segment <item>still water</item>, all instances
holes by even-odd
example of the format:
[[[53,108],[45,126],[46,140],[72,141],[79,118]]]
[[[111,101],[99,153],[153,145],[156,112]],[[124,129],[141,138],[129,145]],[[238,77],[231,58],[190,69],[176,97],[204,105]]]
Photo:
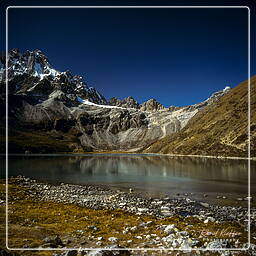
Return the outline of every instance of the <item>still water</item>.
[[[65,155],[37,156],[30,155],[28,156],[9,156],[9,166],[8,171],[10,176],[22,175],[44,181],[56,183],[61,182],[79,184],[101,184],[122,189],[134,188],[140,191],[154,195],[159,194],[176,195],[180,193],[192,193],[196,195],[205,194],[212,195],[221,194],[232,195],[232,197],[247,196],[248,186],[248,160],[236,160],[184,157],[154,156],[119,154],[101,154],[93,155],[88,155],[75,156]],[[256,174],[255,162],[251,161],[251,167],[252,193],[255,193],[255,182]],[[1,158],[1,168],[3,171],[5,164],[5,159]],[[3,178],[4,172],[0,172]]]

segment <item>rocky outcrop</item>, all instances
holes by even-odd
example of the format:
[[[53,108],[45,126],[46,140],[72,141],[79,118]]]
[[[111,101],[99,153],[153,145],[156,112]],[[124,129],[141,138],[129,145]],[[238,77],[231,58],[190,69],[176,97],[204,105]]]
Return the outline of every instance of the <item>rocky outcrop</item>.
[[[158,102],[154,99],[151,99],[147,101],[142,104],[140,108],[143,111],[153,112],[158,111],[164,109],[164,106]]]
[[[139,103],[133,98],[133,97],[129,96],[128,97],[122,100],[120,100],[115,97],[111,98],[109,101],[109,105],[114,106],[116,106],[126,108],[130,108],[139,109],[140,107]]]
[[[111,98],[109,101],[109,105],[114,106],[116,106],[126,108],[140,109],[141,111],[152,112],[153,112],[165,109],[165,107],[154,99],[151,99],[141,104],[140,104],[132,97],[130,96],[122,100],[118,99],[115,97]]]

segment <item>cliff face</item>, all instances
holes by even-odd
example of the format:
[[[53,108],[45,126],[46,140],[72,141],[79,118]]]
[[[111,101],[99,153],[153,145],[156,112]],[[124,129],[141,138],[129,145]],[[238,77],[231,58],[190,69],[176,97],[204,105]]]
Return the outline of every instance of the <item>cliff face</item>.
[[[225,156],[240,156],[248,157],[248,81],[244,81],[214,103],[206,107],[195,115],[181,131],[166,137],[152,144],[144,149],[144,152],[166,153],[173,154],[181,154]],[[252,157],[256,157],[256,117],[255,113],[256,105],[256,76],[251,78],[250,92],[251,104],[251,121],[250,125],[251,135],[251,153]]]
[[[39,50],[21,53],[17,50],[12,50],[8,55],[8,110],[9,152],[23,153],[27,150],[36,153],[59,152],[77,152],[111,150],[132,151],[140,150],[144,148],[146,152],[151,152],[152,148],[148,148],[149,144],[158,141],[169,141],[165,137],[184,129],[191,118],[204,115],[209,107],[213,107],[225,96],[229,95],[230,87],[213,94],[206,100],[192,106],[166,108],[155,100],[151,99],[141,105],[131,96],[121,100],[113,97],[109,102],[93,87],[89,87],[81,76],[73,75],[70,71],[62,72],[58,71],[51,66],[46,56]],[[6,75],[5,58],[1,59],[0,82],[0,103],[1,109],[0,128],[2,136],[0,138],[0,151],[5,153],[5,114],[4,110],[5,102]],[[162,152],[162,148],[154,144],[153,152]],[[197,122],[200,129],[200,118]],[[169,151],[163,149],[164,153]]]

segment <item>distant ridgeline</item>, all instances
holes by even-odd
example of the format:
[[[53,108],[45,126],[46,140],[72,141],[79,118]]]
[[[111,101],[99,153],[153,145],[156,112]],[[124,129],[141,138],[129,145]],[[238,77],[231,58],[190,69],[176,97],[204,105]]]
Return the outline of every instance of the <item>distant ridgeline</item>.
[[[138,151],[162,153],[214,155],[233,156],[246,156],[247,152],[247,85],[246,81],[234,88],[226,87],[223,91],[216,92],[204,101],[193,105],[182,107],[171,106],[167,109],[153,98],[140,105],[134,98],[130,96],[122,100],[115,98],[108,100],[93,87],[88,86],[81,76],[73,75],[70,71],[61,72],[54,69],[50,64],[46,56],[38,50],[20,53],[16,48],[8,53],[8,96],[9,152],[18,153],[30,152],[35,153],[70,152],[109,151]],[[1,131],[0,148],[1,153],[5,152],[5,97],[6,79],[5,52],[0,55],[1,62],[0,79],[0,96],[1,114],[0,127]],[[253,77],[251,94],[255,96],[255,77]],[[252,118],[252,136],[255,136],[255,119]],[[255,144],[251,147],[255,151]]]

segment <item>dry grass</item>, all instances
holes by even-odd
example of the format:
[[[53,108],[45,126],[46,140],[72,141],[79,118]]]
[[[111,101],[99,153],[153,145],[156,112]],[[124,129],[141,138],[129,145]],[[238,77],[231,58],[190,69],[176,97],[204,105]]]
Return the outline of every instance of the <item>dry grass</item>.
[[[217,102],[205,108],[203,111],[199,112],[192,118],[184,129],[177,133],[160,140],[154,143],[145,149],[145,152],[193,155],[231,156],[242,157],[247,157],[248,155],[247,149],[248,127],[248,81],[245,81],[232,89]],[[255,142],[256,136],[256,117],[255,113],[256,107],[256,75],[251,80],[251,138],[252,142],[251,147],[251,155],[256,157],[256,146]]]
[[[167,235],[157,227],[160,225],[167,224],[174,224],[181,230],[185,230],[190,233],[193,237],[198,238],[202,231],[210,232],[214,235],[208,235],[207,239],[220,238],[231,238],[226,234],[229,231],[241,233],[239,240],[246,243],[246,234],[241,226],[235,223],[227,223],[223,224],[211,223],[206,224],[193,217],[182,218],[178,216],[161,219],[146,215],[140,216],[119,210],[95,210],[69,204],[64,204],[52,202],[38,201],[29,197],[29,189],[18,186],[14,184],[9,184],[9,247],[21,248],[25,245],[34,248],[42,246],[44,237],[59,235],[68,248],[75,247],[102,247],[111,243],[106,239],[113,236],[119,239],[119,245],[125,247],[140,247],[143,240],[145,241],[145,236],[149,234],[155,234],[160,237]],[[51,253],[45,252],[27,252],[23,255],[51,255]],[[133,232],[123,233],[124,228],[133,226],[138,226],[137,230]],[[0,247],[4,247],[4,227],[2,224],[0,237],[1,239]],[[139,227],[140,223],[151,221],[153,222],[147,228]],[[1,183],[0,190],[1,199],[4,199],[4,194],[5,186]],[[96,245],[97,237],[103,237],[102,246]],[[96,226],[98,230],[93,230],[89,228],[91,225]],[[201,243],[200,246],[204,243],[204,237],[199,238]],[[0,206],[1,213],[4,213],[4,207]],[[143,236],[142,240],[134,237],[136,236]],[[133,240],[132,244],[127,243],[128,240]],[[5,222],[2,214],[1,223]],[[224,229],[226,232],[220,234]]]

